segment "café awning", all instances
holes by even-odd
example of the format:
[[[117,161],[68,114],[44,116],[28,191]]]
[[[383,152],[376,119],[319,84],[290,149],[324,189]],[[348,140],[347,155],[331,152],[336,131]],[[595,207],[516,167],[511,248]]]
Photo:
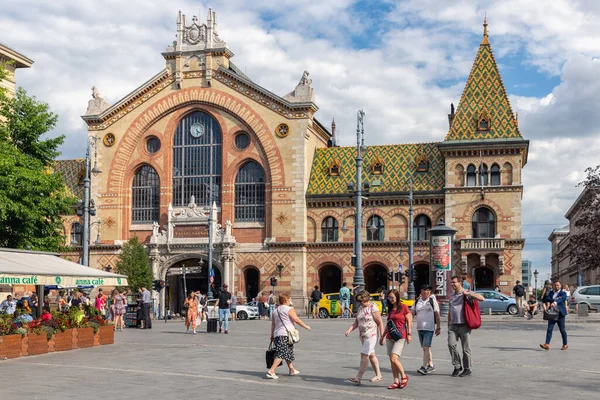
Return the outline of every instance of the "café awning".
[[[57,253],[52,253],[20,250],[0,248],[0,285],[54,285],[66,287],[87,286],[128,286],[127,276],[112,273],[97,269],[88,267],[60,258]]]

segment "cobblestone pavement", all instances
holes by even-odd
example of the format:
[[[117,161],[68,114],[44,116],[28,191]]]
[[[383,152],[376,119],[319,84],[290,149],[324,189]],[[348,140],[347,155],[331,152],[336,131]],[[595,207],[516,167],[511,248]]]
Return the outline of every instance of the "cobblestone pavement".
[[[426,377],[415,373],[421,363],[421,350],[417,341],[406,347],[401,360],[409,376],[409,386],[401,390],[386,390],[392,379],[384,347],[376,347],[385,380],[378,383],[366,383],[359,387],[351,385],[346,379],[355,374],[358,366],[360,346],[356,332],[348,339],[343,334],[350,322],[341,320],[308,320],[313,332],[301,331],[301,341],[296,347],[296,367],[302,374],[294,377],[287,376],[285,367],[279,367],[280,380],[265,380],[265,351],[268,344],[269,325],[268,321],[238,321],[232,323],[229,335],[208,334],[204,323],[198,335],[185,335],[183,322],[155,322],[152,330],[129,330],[117,332],[114,345],[0,361],[1,380],[0,399],[80,399],[84,398],[141,399],[161,398],[180,399],[198,398],[209,399],[322,399],[327,397],[351,399],[456,399],[460,398],[501,399],[596,398],[600,368],[600,324],[568,324],[569,351],[560,351],[560,334],[556,328],[550,352],[540,349],[538,344],[544,342],[546,326],[542,320],[529,321],[516,318],[508,321],[484,321],[484,326],[472,334],[473,376],[465,378],[450,378],[452,369],[446,344],[446,332],[434,339],[433,350],[436,372]],[[370,368],[364,378],[374,376]]]

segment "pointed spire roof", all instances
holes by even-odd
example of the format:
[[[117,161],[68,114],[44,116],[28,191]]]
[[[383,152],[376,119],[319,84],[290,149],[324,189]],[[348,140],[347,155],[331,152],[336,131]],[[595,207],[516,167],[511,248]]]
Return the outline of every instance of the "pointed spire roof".
[[[496,139],[523,139],[518,127],[517,121],[513,112],[489,42],[487,17],[483,23],[484,29],[483,37],[471,71],[468,78],[454,117],[445,141]]]

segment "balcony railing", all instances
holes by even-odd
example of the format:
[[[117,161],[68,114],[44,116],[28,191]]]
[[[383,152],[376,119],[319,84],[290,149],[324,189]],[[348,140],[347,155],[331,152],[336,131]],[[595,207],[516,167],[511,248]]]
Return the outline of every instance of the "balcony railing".
[[[461,239],[461,250],[503,250],[505,245],[505,240],[496,238],[479,238],[477,239]]]

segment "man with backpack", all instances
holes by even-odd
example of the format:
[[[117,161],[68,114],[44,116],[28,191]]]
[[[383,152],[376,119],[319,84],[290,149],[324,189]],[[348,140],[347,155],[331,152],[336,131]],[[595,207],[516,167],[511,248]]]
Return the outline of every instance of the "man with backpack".
[[[347,286],[347,282],[343,282],[342,287],[341,289],[340,287],[340,298],[341,316],[344,318],[348,318],[350,313],[350,290]],[[348,309],[348,314],[344,314],[346,309]]]
[[[318,314],[319,304],[321,300],[323,295],[321,291],[319,290],[319,286],[314,286],[314,289],[311,294],[311,310],[312,318],[318,318]]]
[[[469,290],[465,290],[462,285],[462,278],[458,276],[452,276],[451,283],[453,290],[449,300],[448,327],[448,345],[454,368],[452,375],[454,377],[466,377],[472,374],[471,369],[472,361],[470,345],[470,337],[471,329],[467,323],[467,319],[465,313],[465,309],[470,306],[466,302],[484,301],[484,296]],[[465,363],[461,365],[461,355],[458,350],[458,341],[460,340],[462,347],[462,359]],[[478,309],[478,306],[473,308]]]
[[[432,288],[429,284],[423,284],[420,289],[420,296],[414,304],[411,311],[413,316],[416,317],[416,324],[420,343],[423,350],[423,363],[421,367],[417,372],[423,376],[435,371],[435,367],[433,363],[431,349],[434,332],[437,337],[441,333],[440,318],[440,311],[438,303],[434,296],[431,294]]]
[[[274,311],[275,309],[276,301],[277,299],[273,292],[274,291],[270,291],[267,302],[268,302],[269,312],[269,319],[271,319]]]
[[[515,295],[516,303],[518,310],[517,316],[518,315],[523,315],[523,305],[525,293],[525,288],[521,285],[519,279],[518,281],[517,279],[516,284],[513,288],[513,292]]]

